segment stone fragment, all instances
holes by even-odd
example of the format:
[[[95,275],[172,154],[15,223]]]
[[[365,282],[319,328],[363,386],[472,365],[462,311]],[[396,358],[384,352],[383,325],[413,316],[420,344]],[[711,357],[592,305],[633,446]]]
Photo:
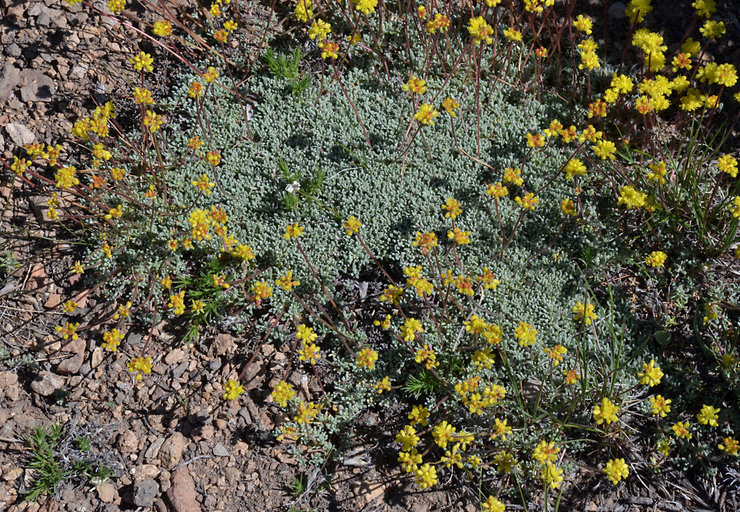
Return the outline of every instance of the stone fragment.
[[[40,70],[29,69],[21,72],[21,97],[24,102],[51,101],[56,93],[56,86],[54,82],[50,77]]]
[[[132,471],[135,482],[142,482],[146,480],[152,480],[156,478],[160,473],[160,469],[156,465],[152,464],[144,464],[137,467]]]
[[[155,500],[159,493],[159,484],[153,480],[145,480],[134,484],[133,501],[136,506],[149,508],[153,506]]]
[[[42,396],[51,396],[56,390],[61,388],[64,384],[64,378],[47,371],[38,375],[31,383],[31,389],[36,393]]]
[[[115,487],[110,482],[106,482],[97,487],[97,491],[99,499],[104,503],[113,503],[118,497],[118,493]]]
[[[86,345],[84,340],[80,338],[76,340],[72,340],[62,347],[63,352],[71,353],[73,355],[62,360],[57,367],[57,373],[64,375],[70,375],[78,373],[84,361],[84,356]]]
[[[138,446],[138,439],[135,433],[131,430],[126,430],[119,436],[118,443],[118,447],[121,452],[125,454],[132,453],[137,450]]]
[[[172,475],[171,486],[167,493],[167,497],[171,505],[174,512],[201,512],[201,507],[196,499],[197,495],[193,479],[186,465],[175,470]]]
[[[2,479],[7,482],[11,482],[16,480],[18,478],[23,474],[23,468],[13,468],[6,471],[2,473]]]
[[[96,347],[92,352],[90,362],[91,368],[95,369],[100,365],[103,360],[104,354],[102,347]]]
[[[21,83],[21,73],[19,69],[9,62],[7,62],[0,67],[0,100],[4,101],[8,99],[18,84]]]
[[[179,432],[175,432],[165,440],[160,450],[159,455],[160,460],[165,468],[169,469],[178,464],[181,460],[183,452],[189,443],[189,441]]]
[[[177,348],[168,353],[165,357],[164,361],[167,366],[173,366],[181,362],[185,356],[184,350]]]
[[[0,374],[0,396],[3,395],[13,402],[19,399],[20,392],[20,386],[18,382],[18,375],[12,372],[6,371],[2,371]]]
[[[12,122],[5,125],[5,130],[10,138],[16,146],[21,147],[33,143],[36,139],[35,134],[23,124],[16,122]]]
[[[219,333],[215,338],[213,344],[213,350],[215,355],[225,355],[229,353],[235,349],[235,339],[233,336],[223,333]]]
[[[213,453],[215,456],[224,457],[228,457],[229,455],[229,451],[222,443],[218,442],[213,449]]]
[[[161,448],[165,440],[165,437],[157,437],[154,441],[147,449],[145,453],[145,458],[148,460],[156,459],[159,454]]]

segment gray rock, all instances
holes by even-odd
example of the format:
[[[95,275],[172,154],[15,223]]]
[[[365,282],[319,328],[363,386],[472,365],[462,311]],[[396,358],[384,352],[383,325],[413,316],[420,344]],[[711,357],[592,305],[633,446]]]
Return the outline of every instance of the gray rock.
[[[142,507],[152,507],[159,493],[160,489],[159,485],[155,480],[148,479],[134,484],[134,490],[133,497],[134,505]]]
[[[40,374],[32,381],[30,386],[33,391],[42,396],[50,396],[57,390],[64,386],[64,378],[47,371]]]
[[[102,363],[104,355],[102,347],[97,347],[92,351],[90,363],[91,368],[95,369]]]
[[[53,80],[40,70],[30,69],[21,72],[21,97],[24,102],[45,101],[52,101],[56,91],[56,86]]]
[[[20,82],[20,70],[10,63],[6,63],[0,67],[0,100],[5,101],[12,95],[13,91]]]
[[[4,50],[5,53],[9,56],[17,58],[21,56],[21,49],[19,45],[15,43],[11,43],[11,44],[7,46]]]
[[[56,370],[58,374],[66,375],[70,375],[78,373],[84,361],[84,357],[86,345],[84,340],[80,338],[69,342],[62,348],[62,352],[69,353],[73,355],[62,360],[58,365]]]
[[[213,449],[213,454],[216,456],[223,457],[227,457],[229,456],[229,452],[227,448],[221,443],[217,443]]]

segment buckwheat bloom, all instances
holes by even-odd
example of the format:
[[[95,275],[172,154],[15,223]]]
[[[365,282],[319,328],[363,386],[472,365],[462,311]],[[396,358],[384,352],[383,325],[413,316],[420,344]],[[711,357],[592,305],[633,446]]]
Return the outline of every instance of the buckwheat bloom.
[[[427,90],[427,88],[425,80],[419,78],[413,74],[406,84],[403,85],[402,89],[411,93],[420,95],[424,94]]]
[[[150,54],[140,51],[138,55],[130,59],[130,62],[133,66],[135,70],[140,71],[145,70],[149,72],[153,72],[153,59]]]
[[[273,401],[282,407],[286,407],[289,400],[295,397],[295,391],[291,385],[281,380],[275,387],[271,395]]]
[[[113,352],[117,352],[118,347],[123,339],[124,335],[118,329],[114,328],[114,329],[105,332],[103,336],[104,341],[102,344],[102,348]]]
[[[362,368],[366,368],[370,370],[374,369],[376,360],[378,359],[378,352],[366,347],[359,351],[357,358],[357,366]]]
[[[625,14],[629,19],[631,23],[641,23],[644,21],[645,15],[652,11],[651,0],[631,0],[625,11]]]
[[[580,175],[585,175],[587,171],[585,166],[582,161],[576,158],[571,158],[566,164],[563,168],[563,172],[564,172],[567,179],[571,179],[575,176]]]
[[[428,33],[433,34],[437,31],[442,32],[446,32],[449,28],[451,22],[447,15],[440,13],[436,13],[434,19],[427,22],[426,27]]]
[[[366,15],[369,15],[374,12],[378,4],[378,0],[351,0],[355,5],[356,9]]]
[[[117,14],[121,12],[125,9],[126,5],[125,1],[123,0],[109,0],[108,2],[108,6],[112,13]]]
[[[649,401],[651,405],[653,415],[661,417],[665,417],[671,410],[670,403],[671,405],[672,400],[664,398],[662,395],[658,395],[649,397]]]
[[[493,496],[489,496],[486,501],[481,504],[482,510],[484,512],[505,512],[505,504],[500,501]]]
[[[560,449],[556,446],[554,441],[549,441],[541,440],[535,448],[532,457],[533,459],[541,464],[545,464],[549,462],[555,462]]]
[[[269,299],[273,295],[273,291],[272,287],[267,284],[267,282],[262,281],[258,281],[253,284],[251,288],[254,294],[254,299],[255,303],[259,306],[262,300]]]
[[[18,176],[22,176],[26,170],[31,166],[31,162],[24,158],[20,159],[16,156],[14,156],[14,161],[11,166],[11,170]]]
[[[659,367],[655,367],[655,361],[651,359],[650,363],[643,363],[643,371],[638,373],[637,375],[640,380],[640,383],[652,387],[659,384],[664,374]]]
[[[541,479],[543,480],[544,484],[548,486],[552,489],[557,489],[560,485],[563,480],[563,470],[551,462],[547,462],[547,464],[543,468],[541,472]]]
[[[517,186],[523,186],[523,179],[521,176],[521,169],[517,167],[518,168],[507,168],[504,170],[503,181],[505,183],[511,183]]]
[[[339,47],[338,43],[331,41],[326,40],[326,41],[319,42],[317,46],[322,50],[321,57],[324,59],[332,58],[333,59],[338,59],[338,52]]]
[[[539,198],[531,192],[524,194],[524,197],[516,196],[513,200],[524,209],[534,211],[536,206],[539,202]]]
[[[233,20],[227,20],[224,24],[224,29],[225,29],[230,32],[234,32],[238,27],[238,24]]]
[[[172,34],[172,25],[170,21],[166,20],[160,20],[155,22],[153,28],[153,33],[158,36],[163,37],[168,36]]]
[[[604,397],[602,400],[600,405],[596,405],[593,410],[593,415],[598,425],[604,423],[609,424],[618,421],[617,413],[619,409],[616,405],[611,402],[608,398]]]
[[[718,426],[717,420],[720,409],[712,406],[707,405],[703,405],[701,411],[697,415],[697,419],[701,425],[707,425],[714,427]]]
[[[515,331],[514,337],[518,340],[519,345],[525,347],[530,346],[534,344],[536,340],[536,336],[538,331],[534,329],[532,325],[524,321],[520,321]]]
[[[567,216],[576,216],[577,212],[575,204],[572,200],[568,198],[564,198],[561,203],[560,208],[562,213]]]
[[[576,370],[572,369],[570,370],[563,370],[563,374],[565,377],[565,383],[568,385],[572,385],[576,383],[580,378],[580,375]]]
[[[441,207],[446,212],[444,217],[454,219],[462,213],[462,209],[459,202],[453,198],[447,198],[445,202]]]
[[[448,443],[454,440],[454,435],[457,429],[451,425],[447,421],[443,421],[436,426],[435,426],[432,432],[435,442],[439,447],[445,449]]]
[[[409,451],[419,443],[420,439],[416,432],[415,428],[407,424],[396,436],[395,441],[402,444],[401,451]]]
[[[294,13],[297,19],[304,22],[313,17],[313,12],[310,8],[312,4],[312,0],[299,0],[295,8]]]
[[[239,396],[245,392],[243,387],[238,381],[230,379],[224,385],[224,391],[223,398],[230,401],[236,400]]]
[[[618,484],[621,480],[627,478],[629,474],[629,469],[623,458],[619,458],[617,459],[612,459],[608,461],[603,471],[614,485]]]
[[[676,422],[672,427],[674,434],[679,438],[688,440],[692,438],[692,434],[689,430],[689,422]]]
[[[450,97],[446,97],[442,102],[442,106],[448,114],[452,117],[456,117],[455,110],[461,105],[456,101]]]
[[[318,346],[312,343],[308,343],[304,342],[301,349],[299,351],[299,361],[308,361],[311,365],[315,365],[321,357],[320,350]]]
[[[292,271],[287,271],[286,274],[280,277],[276,281],[276,285],[285,290],[286,291],[291,291],[293,287],[300,285],[300,281],[293,281]]]
[[[219,29],[213,33],[213,37],[219,42],[223,44],[227,42],[228,38],[228,31],[224,29]]]
[[[76,168],[73,166],[70,166],[61,168],[56,172],[55,177],[56,185],[58,188],[65,189],[69,188],[75,185],[79,185],[79,179],[75,176],[76,172]]]
[[[492,41],[493,29],[481,15],[477,17],[469,20],[468,30],[473,39],[474,44],[479,45],[485,42],[487,44],[492,44],[493,40]]]
[[[150,110],[147,110],[144,117],[143,122],[145,126],[149,128],[150,132],[154,133],[155,132],[160,129],[163,123],[163,119],[162,116]]]
[[[297,328],[296,338],[306,343],[311,343],[316,340],[318,336],[314,332],[312,328],[307,326],[304,324],[300,324]]]
[[[527,143],[528,147],[532,148],[544,146],[546,142],[544,136],[541,134],[535,134],[527,133],[526,135]]]
[[[503,186],[502,182],[497,182],[496,184],[492,184],[487,186],[486,193],[487,195],[491,195],[493,198],[498,199],[502,198],[508,195],[509,192],[507,187]]]
[[[185,290],[181,290],[178,294],[174,294],[170,295],[169,300],[167,306],[172,309],[175,315],[182,315],[185,311],[185,307],[184,300]]]
[[[418,231],[415,236],[415,240],[412,242],[412,246],[417,247],[421,247],[421,251],[423,255],[427,255],[433,248],[438,246],[438,240],[436,234],[429,232],[422,233]]]
[[[411,412],[409,413],[408,418],[411,422],[411,425],[415,425],[426,426],[430,413],[426,407],[418,405],[414,405]]]
[[[738,161],[732,156],[727,154],[720,157],[717,162],[717,168],[721,171],[730,175],[731,177],[736,178],[738,175]]]
[[[704,24],[700,29],[700,33],[705,37],[709,39],[716,39],[720,37],[726,33],[725,24],[721,21],[706,20]]]
[[[140,357],[133,359],[127,363],[127,370],[132,373],[136,373],[136,380],[138,381],[142,380],[144,374],[151,374],[152,367],[151,358],[147,356],[148,357]]]
[[[296,239],[301,236],[303,236],[303,227],[296,223],[294,224],[289,224],[286,228],[284,235],[283,234],[284,239],[288,240],[292,239]]]
[[[350,216],[343,224],[343,228],[347,236],[351,236],[358,233],[360,228],[363,224],[354,216]]]
[[[318,42],[325,40],[331,31],[331,24],[321,19],[316,19],[312,24],[310,28],[308,33],[310,39],[314,39]]]
[[[593,149],[595,154],[603,160],[607,159],[611,160],[615,160],[616,147],[613,142],[604,140],[599,140],[596,144]]]
[[[413,341],[415,338],[415,334],[424,332],[421,322],[419,320],[412,318],[408,318],[400,328],[402,338],[406,341]]]
[[[511,28],[506,28],[504,31],[504,36],[508,39],[512,41],[517,42],[522,41],[523,37],[522,33],[519,31],[515,29]]]
[[[385,391],[390,391],[391,389],[391,385],[390,381],[389,376],[386,376],[378,382],[374,386],[378,394],[382,394]]]
[[[618,204],[625,205],[627,209],[637,209],[646,206],[648,197],[647,194],[638,191],[631,186],[624,186],[620,188],[620,194],[618,198]]]
[[[587,35],[592,35],[592,20],[582,15],[578,15],[576,19],[572,22],[574,27],[579,31],[583,32]]]
[[[740,196],[734,196],[733,203],[729,205],[730,211],[733,218],[740,218]],[[740,252],[740,246],[735,250]],[[740,253],[735,252],[739,255]],[[740,256],[737,257],[740,258]]]
[[[563,360],[563,356],[567,353],[567,349],[561,345],[556,345],[551,348],[546,347],[544,350],[545,352],[552,361],[553,366],[558,366]]]
[[[139,87],[135,87],[133,93],[134,99],[137,104],[152,105],[154,104],[154,102],[151,91],[145,88],[141,89]]]
[[[423,103],[418,110],[414,115],[414,119],[415,119],[424,125],[434,125],[434,119],[438,117],[439,113],[431,104]]]
[[[203,173],[199,179],[191,181],[191,185],[195,187],[200,191],[205,193],[207,195],[211,195],[212,190],[215,186],[215,183],[210,181],[207,174]]]
[[[81,262],[77,261],[76,261],[73,266],[71,270],[72,273],[77,274],[79,275],[84,274],[84,267]]]
[[[437,483],[437,479],[436,468],[428,463],[425,463],[416,470],[414,474],[415,476],[415,483],[419,488],[424,489],[431,487]]]
[[[448,232],[448,239],[454,240],[456,244],[463,245],[471,243],[469,237],[471,231],[462,231],[460,228],[456,227],[454,229]]]
[[[724,437],[721,443],[718,444],[718,448],[724,452],[730,455],[737,457],[740,450],[740,443],[732,437]]]

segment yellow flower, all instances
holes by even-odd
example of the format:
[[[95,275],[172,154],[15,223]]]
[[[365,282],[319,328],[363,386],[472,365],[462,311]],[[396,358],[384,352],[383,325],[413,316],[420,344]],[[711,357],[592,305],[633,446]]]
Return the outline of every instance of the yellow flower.
[[[446,421],[442,421],[442,422],[435,426],[432,432],[435,442],[439,447],[445,449],[448,443],[453,440],[456,428],[451,425]]]
[[[290,400],[295,396],[295,392],[292,386],[284,381],[281,380],[275,387],[271,395],[273,401],[282,407],[286,407],[289,400]]]
[[[689,424],[688,422],[676,422],[672,427],[674,434],[679,438],[688,440],[692,438],[692,433],[688,430]]]
[[[572,311],[574,314],[574,320],[577,322],[582,322],[586,325],[591,325],[593,320],[597,319],[597,316],[594,311],[594,305],[590,303],[586,303],[585,306],[580,300],[573,306]]]
[[[117,329],[115,328],[110,331],[106,331],[103,335],[104,342],[102,344],[102,348],[113,352],[117,352],[118,347],[123,339],[124,335]]]
[[[664,417],[671,411],[670,405],[673,400],[666,399],[661,395],[657,395],[649,398],[653,414],[657,416]]]
[[[144,125],[149,128],[150,132],[154,133],[155,132],[160,129],[163,123],[163,119],[162,116],[150,110],[146,110],[145,115],[143,121]]]
[[[731,214],[733,218],[740,218],[740,196],[735,196],[731,205],[729,205]],[[740,246],[739,246],[737,250],[740,250]]]
[[[505,505],[500,501],[493,496],[489,496],[486,501],[481,504],[482,510],[484,512],[505,512]]]
[[[453,228],[455,229],[448,231],[448,239],[454,240],[456,244],[462,245],[471,243],[470,242],[469,236],[471,231],[464,231],[457,227]]]
[[[391,389],[391,385],[390,381],[389,376],[386,376],[374,386],[377,391],[378,394],[382,394],[385,391],[390,391]]]
[[[722,439],[722,443],[718,443],[718,448],[728,454],[734,456],[738,456],[738,452],[740,451],[740,443],[732,437],[726,437]]]
[[[320,350],[318,346],[312,343],[308,343],[304,342],[301,349],[299,351],[299,361],[308,361],[311,365],[315,365],[321,357]]]
[[[620,194],[618,198],[618,204],[623,204],[629,209],[637,209],[646,206],[648,197],[645,193],[638,191],[631,186],[624,186],[620,188]]]
[[[406,84],[402,87],[404,91],[409,91],[413,94],[417,94],[422,95],[427,91],[427,88],[425,80],[419,78],[415,75],[412,75]]]
[[[519,345],[525,347],[530,346],[534,344],[536,340],[536,336],[538,331],[534,329],[532,325],[526,322],[521,321],[518,325],[515,331],[515,337],[518,341]]]
[[[308,34],[310,39],[315,39],[318,43],[326,39],[329,33],[331,33],[331,24],[320,19],[315,20],[310,27]]]
[[[645,15],[652,11],[651,0],[631,0],[626,9],[625,14],[629,19],[631,23],[641,23],[644,21]]]
[[[191,181],[191,185],[195,187],[200,191],[205,193],[206,195],[210,195],[215,186],[215,182],[211,182],[207,174],[203,173],[199,179]]]
[[[532,457],[533,459],[541,464],[552,463],[557,460],[557,455],[560,451],[553,441],[545,441],[543,440],[538,443],[534,450]]]
[[[615,485],[620,481],[628,477],[629,473],[628,467],[623,458],[619,458],[617,459],[612,459],[608,461],[603,471],[611,482]]]
[[[158,36],[163,37],[169,36],[172,32],[172,25],[170,21],[166,20],[160,20],[155,22],[153,28],[153,33]]]
[[[126,4],[124,0],[109,0],[108,2],[108,6],[112,13],[117,14],[121,12],[125,9]]]
[[[362,224],[355,216],[351,216],[343,223],[343,227],[347,236],[351,236],[358,233],[360,228]]]
[[[719,170],[728,174],[735,179],[738,175],[738,163],[736,159],[730,155],[727,154],[722,156],[718,159],[717,166]]]
[[[151,373],[152,367],[151,358],[147,356],[148,357],[140,357],[130,360],[127,364],[127,370],[132,373],[136,373],[136,380],[138,381],[142,380],[143,375]]]
[[[303,235],[303,227],[296,223],[294,224],[289,224],[286,228],[285,232],[283,236],[285,240],[295,239]]]
[[[714,427],[718,426],[717,420],[720,409],[712,406],[707,405],[703,405],[701,411],[697,415],[697,419],[701,425],[707,425]]]
[[[567,179],[571,179],[577,175],[585,175],[587,171],[585,166],[582,161],[576,158],[572,158],[567,162],[563,168],[563,172],[565,173]]]
[[[66,340],[70,338],[73,340],[77,340],[79,336],[76,331],[80,324],[78,323],[72,323],[67,321],[64,326],[56,326],[55,331],[59,332],[63,337]]]
[[[560,208],[562,213],[567,216],[576,216],[577,212],[575,204],[572,200],[568,198],[564,198],[561,203]]]
[[[434,125],[434,118],[438,117],[439,113],[431,104],[423,103],[419,108],[419,109],[414,115],[414,119],[425,125],[429,124],[430,125]]]
[[[238,398],[245,391],[242,385],[237,381],[229,379],[224,385],[224,392],[223,397],[224,399],[232,401]]]
[[[401,451],[409,451],[419,443],[420,439],[416,433],[416,429],[409,425],[407,425],[396,435],[395,440],[400,444],[402,444]]]
[[[355,5],[356,9],[366,15],[373,13],[378,4],[378,0],[351,0]]]
[[[421,466],[415,471],[415,482],[421,489],[425,489],[430,487],[436,484],[437,482],[436,468],[428,463],[426,463]]]
[[[514,199],[516,203],[520,205],[524,209],[528,210],[533,211],[539,202],[539,198],[531,192],[524,194],[524,197],[516,196]]]
[[[593,410],[593,415],[596,420],[597,424],[601,425],[603,423],[609,424],[618,421],[617,413],[619,409],[616,405],[611,402],[608,398],[604,397],[602,400],[600,405],[596,405]]]
[[[409,413],[408,418],[411,422],[411,425],[417,425],[426,426],[430,414],[429,410],[425,407],[420,405],[414,405],[411,412]]]
[[[554,347],[550,348],[545,347],[544,351],[552,361],[553,366],[557,366],[561,362],[563,361],[563,356],[567,353],[567,349],[561,345],[555,345]]]
[[[154,102],[151,91],[145,88],[135,87],[133,93],[134,99],[137,104],[152,105],[154,104]]]
[[[479,45],[484,42],[487,44],[492,44],[493,40],[492,41],[493,29],[481,15],[477,17],[469,20],[468,30],[473,39],[474,44]]]
[[[547,462],[547,463],[543,468],[541,472],[541,479],[543,480],[544,484],[548,486],[552,489],[558,488],[563,480],[563,470],[551,462]]]
[[[578,30],[585,33],[587,35],[592,35],[592,20],[582,15],[578,15],[576,19],[572,22],[574,27]]]
[[[700,33],[705,37],[709,39],[716,39],[720,37],[726,33],[725,24],[721,21],[706,20],[704,24],[700,29]]]
[[[312,4],[312,0],[298,0],[297,4],[294,11],[296,18],[300,21],[306,22],[309,19],[313,17],[313,12],[310,8]]]
[[[456,101],[450,97],[446,97],[442,102],[442,106],[451,117],[456,117],[455,110],[461,105]]]
[[[279,277],[276,281],[276,285],[277,285],[286,291],[291,291],[293,287],[300,285],[300,281],[293,281],[292,271],[287,271],[283,276]]]
[[[366,347],[359,351],[357,358],[357,365],[371,370],[374,369],[376,361],[378,360],[378,352]]]
[[[505,28],[504,33],[505,37],[510,40],[516,42],[518,42],[522,40],[523,36],[521,32],[515,29],[511,28]]]
[[[650,363],[643,363],[643,371],[638,373],[637,375],[640,380],[640,383],[652,387],[659,384],[664,374],[659,367],[655,367],[655,361],[651,359]]]
[[[462,209],[459,202],[455,199],[451,198],[447,198],[445,202],[441,207],[444,210],[446,210],[445,217],[448,218],[454,219],[462,213]]]
[[[130,62],[133,66],[135,70],[140,71],[145,70],[149,72],[153,72],[153,59],[150,54],[140,51],[138,55],[130,59]]]
[[[412,318],[408,318],[400,328],[401,334],[404,341],[413,341],[415,338],[415,333],[420,333],[424,332],[421,322],[419,320]]]

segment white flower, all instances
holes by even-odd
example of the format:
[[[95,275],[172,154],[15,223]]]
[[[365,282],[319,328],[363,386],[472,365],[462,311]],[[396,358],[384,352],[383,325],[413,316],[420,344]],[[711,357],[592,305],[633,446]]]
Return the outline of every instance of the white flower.
[[[294,181],[294,182],[290,184],[285,188],[286,192],[293,194],[300,190],[301,186],[299,185],[301,184],[296,181]]]

